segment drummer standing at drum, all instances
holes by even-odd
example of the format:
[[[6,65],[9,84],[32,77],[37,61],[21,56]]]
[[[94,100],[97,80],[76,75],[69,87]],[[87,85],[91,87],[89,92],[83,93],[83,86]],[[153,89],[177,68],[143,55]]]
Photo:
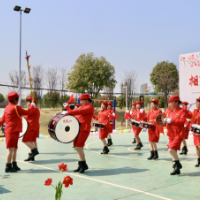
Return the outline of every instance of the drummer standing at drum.
[[[136,103],[132,103],[132,110],[130,112],[130,118],[134,120],[136,119]],[[136,143],[135,134],[134,137],[132,144]],[[133,126],[132,127],[134,130]]]
[[[186,120],[184,126],[185,131],[184,138],[182,142],[183,147],[182,148],[182,153],[181,151],[180,155],[187,155],[188,150],[187,147],[186,139],[188,139],[190,129],[191,123],[192,113],[193,112],[189,111],[190,105],[188,105],[188,102],[182,102],[181,104],[186,113]]]
[[[136,104],[136,116],[135,120],[139,122],[144,120],[143,119],[145,116],[145,112],[143,108],[142,110],[142,104],[144,104],[140,101],[137,101]],[[133,150],[140,150],[143,146],[143,145],[139,136],[139,135],[142,130],[142,128],[137,127],[133,127],[133,131],[135,136],[137,145],[135,149]]]
[[[200,125],[200,96],[197,100],[196,98],[196,108],[198,109],[194,109],[192,113],[192,117],[191,124],[196,124]],[[196,163],[195,167],[199,167],[200,165],[200,135],[198,135],[194,133],[193,132],[194,144],[196,148],[197,160],[197,165]]]
[[[7,161],[6,165],[5,172],[16,172],[20,170],[20,169],[17,165],[16,158],[17,154],[18,142],[20,132],[22,132],[22,119],[23,115],[30,115],[33,111],[34,113],[34,108],[35,104],[33,102],[31,105],[29,109],[27,110],[22,109],[22,107],[17,105],[19,100],[19,96],[16,92],[12,92],[7,95],[7,96],[9,103],[6,107],[4,111],[4,113],[1,119],[0,120],[0,126],[2,126],[5,122],[6,124],[5,130],[6,142],[6,147],[8,150],[6,161]],[[12,165],[11,163],[12,160]]]
[[[108,154],[109,152],[109,150],[105,139],[107,138],[109,131],[111,116],[110,118],[110,113],[107,109],[108,104],[105,100],[104,102],[101,102],[101,112],[100,110],[97,116],[93,115],[93,117],[94,119],[99,121],[99,123],[101,123],[105,125],[105,128],[103,129],[99,129],[99,140],[100,138],[103,144],[103,152],[100,153],[103,154]]]
[[[150,130],[149,128],[148,131],[150,147],[150,158],[149,156],[148,160],[152,160],[153,158],[155,160],[159,158],[158,153],[157,146],[156,142],[157,144],[159,141],[160,136],[160,132],[163,132],[163,127],[159,127],[156,123],[156,118],[158,114],[162,113],[162,111],[158,109],[158,107],[159,101],[156,99],[152,99],[150,102],[151,110],[149,110],[147,114],[144,118],[143,120],[148,122],[152,124],[153,124],[153,128]]]
[[[30,153],[28,154],[28,158],[23,161],[34,161],[33,151],[34,153],[35,151],[34,155],[38,155],[39,153],[37,147],[36,139],[39,138],[39,124],[40,112],[36,105],[35,110],[31,113],[32,114],[24,117],[27,119],[28,123],[29,124],[28,129],[22,140],[22,143],[23,141],[25,145],[27,145],[30,150]],[[27,107],[30,108],[32,100],[32,97],[29,97],[26,99],[27,103]],[[37,101],[35,97],[34,100],[34,102],[37,106]]]
[[[110,118],[110,126],[108,136],[107,135],[108,141],[107,146],[109,146],[113,145],[112,140],[111,133],[113,132],[114,124],[113,120],[115,119],[115,112],[112,108],[112,106],[113,106],[111,102],[109,102],[108,105],[108,110]]]
[[[85,154],[83,148],[85,145],[85,143],[90,133],[91,124],[92,118],[94,114],[94,108],[91,104],[91,99],[89,94],[82,94],[79,99],[82,106],[78,109],[74,110],[69,110],[67,104],[66,106],[67,112],[66,110],[65,114],[76,116],[80,124],[80,131],[78,137],[75,139],[74,144],[75,147],[79,157],[78,167],[74,172],[84,173],[88,168],[88,166],[86,163]]]

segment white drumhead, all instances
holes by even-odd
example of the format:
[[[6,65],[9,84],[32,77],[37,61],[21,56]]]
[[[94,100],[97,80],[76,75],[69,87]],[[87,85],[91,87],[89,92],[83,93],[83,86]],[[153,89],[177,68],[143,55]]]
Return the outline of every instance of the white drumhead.
[[[69,143],[75,140],[75,139],[79,133],[80,129],[80,126],[78,121],[75,117],[70,115],[65,115],[67,116],[64,116],[58,121],[56,125],[55,132],[57,139],[61,142],[65,143]]]
[[[195,128],[196,128],[200,129],[200,125],[196,124],[192,124],[191,126]]]
[[[27,132],[28,128],[28,124],[27,120],[23,117],[22,118],[22,132],[21,132],[19,137],[21,137]]]
[[[136,122],[134,123],[140,124],[140,122],[132,119],[131,121]]]

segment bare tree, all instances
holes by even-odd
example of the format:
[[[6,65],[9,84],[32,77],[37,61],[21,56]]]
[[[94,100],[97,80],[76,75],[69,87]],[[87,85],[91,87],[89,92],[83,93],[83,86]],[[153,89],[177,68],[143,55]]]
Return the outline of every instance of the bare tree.
[[[64,95],[65,97],[65,91],[64,91],[66,88],[66,84],[67,78],[66,80],[67,74],[67,68],[65,67],[61,68],[60,69],[60,77],[59,84],[61,91],[61,96],[62,100]]]
[[[44,76],[45,75],[43,67],[39,65],[40,66],[36,66],[32,68],[32,75],[33,83],[33,87],[35,90],[36,97],[40,99],[40,109],[41,107],[41,98],[42,88],[43,84]]]
[[[9,77],[10,79],[11,85],[16,86],[20,85],[19,84],[19,75],[18,71],[15,70],[9,73]],[[21,73],[21,87],[25,87],[28,83],[28,80],[26,72],[22,70]],[[21,89],[21,97],[22,95],[23,89]],[[17,88],[13,89],[16,91],[19,89]]]
[[[57,89],[58,83],[58,72],[57,68],[48,68],[48,71],[47,69],[46,74],[47,86],[50,91],[51,100],[53,104],[54,108],[55,108],[57,101],[56,99],[57,95],[57,94],[55,90]]]
[[[137,75],[138,75],[134,70],[130,71],[126,71],[125,69],[124,74],[123,82],[126,84],[127,87],[128,101],[128,108],[130,104],[131,104],[134,97],[134,93],[138,92],[137,91]]]

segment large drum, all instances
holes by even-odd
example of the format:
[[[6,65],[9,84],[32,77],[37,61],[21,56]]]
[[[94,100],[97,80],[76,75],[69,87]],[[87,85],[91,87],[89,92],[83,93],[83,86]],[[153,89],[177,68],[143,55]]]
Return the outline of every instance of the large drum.
[[[55,140],[62,143],[70,143],[74,141],[78,136],[80,131],[80,124],[76,117],[70,115],[66,115],[61,113],[60,114],[56,114],[50,121],[48,127],[48,131],[51,137]]]
[[[192,124],[191,127],[191,131],[198,135],[200,135],[200,125],[196,124]]]
[[[29,125],[26,119],[27,118],[22,117],[22,131],[19,136],[19,138],[23,137],[26,133],[28,129]],[[4,123],[1,128],[1,129],[5,136],[5,130],[6,124]]]
[[[139,128],[140,122],[132,119],[129,119],[130,125],[134,126],[138,128]]]
[[[147,122],[141,121],[139,127],[142,128],[146,128],[150,130],[152,130],[154,126],[153,124]]]

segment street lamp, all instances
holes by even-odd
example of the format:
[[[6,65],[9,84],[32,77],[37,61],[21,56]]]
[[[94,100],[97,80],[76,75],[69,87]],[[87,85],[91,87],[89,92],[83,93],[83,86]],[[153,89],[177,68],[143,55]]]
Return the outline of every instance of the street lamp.
[[[128,110],[128,106],[127,105],[128,105],[127,98],[127,83],[123,84],[125,83],[122,83],[122,88],[126,89],[126,106],[126,110]],[[128,121],[126,119],[126,128],[128,128]]]
[[[20,34],[19,49],[19,82],[18,91],[19,89],[18,93],[21,95],[21,37],[22,21],[22,11],[24,11],[24,13],[28,13],[26,14],[30,13],[31,9],[29,8],[25,8],[24,10],[20,8],[22,7],[18,6],[15,6],[14,9],[14,11],[20,12]],[[19,105],[21,101],[21,97],[19,99]]]

